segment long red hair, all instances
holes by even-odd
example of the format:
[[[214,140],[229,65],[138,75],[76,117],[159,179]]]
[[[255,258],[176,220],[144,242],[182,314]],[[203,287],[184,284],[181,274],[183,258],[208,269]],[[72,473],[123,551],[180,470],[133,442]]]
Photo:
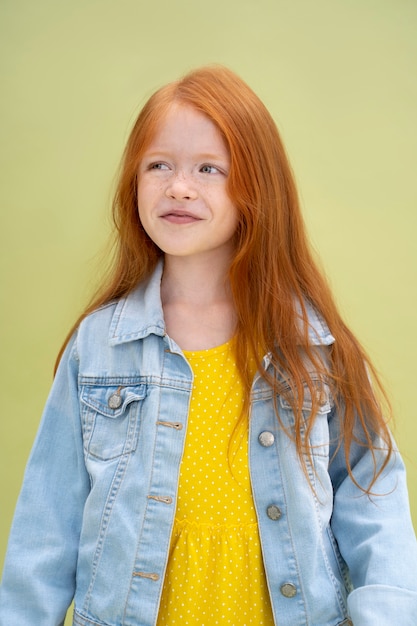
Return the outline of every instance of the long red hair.
[[[137,202],[137,180],[139,163],[168,107],[175,101],[192,106],[207,116],[217,125],[229,149],[231,162],[227,188],[239,214],[236,251],[230,270],[230,281],[237,314],[236,357],[246,391],[248,404],[252,382],[248,366],[249,358],[254,357],[260,370],[278,393],[286,393],[294,408],[295,422],[294,433],[287,433],[294,438],[304,470],[311,461],[308,439],[318,407],[317,378],[330,380],[334,399],[342,411],[339,446],[344,447],[347,470],[354,480],[349,456],[353,441],[374,451],[379,437],[388,450],[381,465],[374,461],[374,472],[364,489],[368,492],[387,463],[392,451],[390,435],[374,388],[379,389],[379,397],[386,398],[373,367],[361,346],[341,319],[327,283],[319,269],[309,246],[292,171],[276,126],[265,106],[243,80],[226,68],[216,66],[198,69],[158,90],[147,102],[139,114],[126,145],[113,206],[115,230],[115,253],[108,275],[90,304],[74,325],[68,338],[84,317],[99,306],[127,294],[152,272],[162,253],[145,232],[139,220]],[[326,361],[309,342],[306,303],[310,304],[325,321],[335,339]],[[312,416],[306,425],[302,410],[304,394],[308,388],[313,401]],[[268,374],[264,369],[259,354],[271,354],[274,374]],[[282,384],[283,376],[286,383],[284,391]]]

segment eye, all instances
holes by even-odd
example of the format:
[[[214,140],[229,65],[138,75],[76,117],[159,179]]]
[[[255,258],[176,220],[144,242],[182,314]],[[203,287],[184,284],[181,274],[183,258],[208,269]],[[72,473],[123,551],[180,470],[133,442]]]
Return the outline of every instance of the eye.
[[[219,168],[216,167],[212,165],[207,164],[203,164],[205,165],[201,166],[200,171],[203,173],[211,174],[218,173],[220,172]]]
[[[151,163],[148,167],[148,169],[153,170],[164,170],[164,171],[169,169],[168,165],[164,163],[160,162],[155,162],[157,163]]]

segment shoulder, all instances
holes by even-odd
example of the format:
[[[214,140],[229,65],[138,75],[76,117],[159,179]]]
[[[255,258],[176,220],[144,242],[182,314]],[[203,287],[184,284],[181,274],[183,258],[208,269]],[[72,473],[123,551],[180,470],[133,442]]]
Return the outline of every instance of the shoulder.
[[[102,335],[104,334],[108,336],[110,325],[118,306],[125,300],[125,297],[104,304],[87,315],[81,322],[78,329],[78,336],[82,338],[93,333],[93,335]]]

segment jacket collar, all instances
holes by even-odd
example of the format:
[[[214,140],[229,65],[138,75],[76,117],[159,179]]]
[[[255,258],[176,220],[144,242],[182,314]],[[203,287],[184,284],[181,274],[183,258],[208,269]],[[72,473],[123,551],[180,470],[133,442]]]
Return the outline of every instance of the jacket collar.
[[[304,302],[308,319],[308,334],[310,345],[330,345],[334,343],[335,339],[331,333],[327,325],[321,316],[311,304],[307,301]],[[298,312],[300,328],[303,322],[303,318],[301,312],[301,306],[296,306]]]
[[[161,281],[164,261],[160,260],[157,265],[152,275],[145,281],[141,283],[128,295],[117,302],[114,314],[110,325],[109,338],[110,345],[115,345],[141,339],[151,334],[165,336],[166,332],[160,293]],[[324,321],[312,306],[307,301],[305,304],[309,322],[309,337],[311,345],[330,345],[335,341]]]
[[[161,281],[163,269],[163,262],[159,261],[152,275],[146,280],[142,282],[131,292],[125,297],[120,299],[117,303],[113,317],[110,325],[109,338],[110,345],[115,345],[141,339],[151,334],[162,336],[166,334],[160,293]]]

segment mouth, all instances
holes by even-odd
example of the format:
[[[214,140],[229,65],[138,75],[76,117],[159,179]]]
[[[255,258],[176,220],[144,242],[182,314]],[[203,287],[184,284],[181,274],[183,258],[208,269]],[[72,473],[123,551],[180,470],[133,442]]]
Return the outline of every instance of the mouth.
[[[173,210],[168,212],[161,215],[161,218],[166,221],[175,224],[183,224],[194,223],[203,219],[189,212],[180,210]]]

